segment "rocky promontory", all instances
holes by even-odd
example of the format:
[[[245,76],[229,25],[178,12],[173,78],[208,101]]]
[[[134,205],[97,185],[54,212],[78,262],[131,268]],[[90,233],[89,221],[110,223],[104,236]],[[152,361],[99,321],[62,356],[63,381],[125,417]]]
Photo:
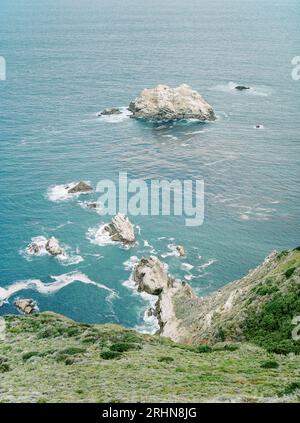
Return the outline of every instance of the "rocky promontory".
[[[160,260],[153,256],[148,257],[150,258],[142,258],[135,268],[133,277],[139,291],[143,291],[149,294],[158,296],[158,300],[156,306],[155,314],[158,320],[160,328],[159,332],[162,336],[167,337],[175,341],[179,341],[185,336],[180,325],[180,320],[177,315],[174,305],[173,299],[178,295],[194,300],[197,298],[188,284],[177,280],[168,275],[166,267]]]
[[[157,87],[150,89],[144,89],[142,93],[133,101],[129,104],[129,109],[132,113],[132,118],[140,118],[151,121],[171,121],[187,119],[196,119],[202,121],[214,121],[216,117],[212,107],[205,101],[199,93],[186,84],[183,84],[175,88],[172,88],[166,85],[158,85]]]
[[[201,298],[195,295],[190,286],[184,282],[178,281],[169,276],[165,267],[156,257],[142,258],[135,268],[134,279],[139,290],[159,297],[156,306],[156,314],[160,327],[160,334],[175,341],[195,345],[203,343],[213,343],[221,341],[250,341],[264,347],[271,352],[287,353],[291,352],[300,353],[300,344],[292,340],[293,318],[300,315],[300,248],[281,252],[274,252],[268,256],[262,264],[241,279],[226,285],[221,289],[209,296]]]

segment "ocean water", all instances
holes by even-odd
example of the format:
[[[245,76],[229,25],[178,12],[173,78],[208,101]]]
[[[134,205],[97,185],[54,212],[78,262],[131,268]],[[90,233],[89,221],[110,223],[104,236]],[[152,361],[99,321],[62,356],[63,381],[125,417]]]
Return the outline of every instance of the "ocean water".
[[[167,263],[173,276],[187,279],[199,295],[205,295],[238,278],[257,265],[274,249],[286,249],[299,245],[299,186],[300,82],[292,80],[292,58],[300,54],[300,5],[298,0],[218,0],[211,2],[200,0],[144,0],[18,0],[0,0],[0,55],[6,58],[8,80],[0,82],[0,297],[0,315],[17,312],[12,304],[17,297],[34,298],[41,310],[52,310],[85,322],[113,322],[147,331],[153,330],[153,322],[143,320],[150,298],[135,293],[130,278],[133,262],[144,255],[155,254]],[[131,219],[140,229],[137,245],[131,249],[100,242],[98,228],[110,219],[84,207],[84,202],[97,197],[81,196],[59,201],[60,185],[84,179],[95,185],[101,179],[117,180],[119,171],[127,172],[130,178],[203,179],[205,184],[205,224],[196,228],[185,227],[184,217],[154,217],[138,216]],[[158,131],[154,128],[126,117],[99,119],[96,112],[106,107],[125,107],[145,87],[152,87],[159,83],[175,86],[185,82],[199,91],[214,108],[218,116],[217,122],[208,124],[188,124]],[[56,236],[66,248],[66,258],[58,260],[45,254],[35,257],[26,254],[26,247],[34,237],[40,242],[48,236]],[[180,260],[171,254],[174,244],[184,244],[188,257]],[[233,88],[236,83],[252,86],[252,91],[237,92]]]

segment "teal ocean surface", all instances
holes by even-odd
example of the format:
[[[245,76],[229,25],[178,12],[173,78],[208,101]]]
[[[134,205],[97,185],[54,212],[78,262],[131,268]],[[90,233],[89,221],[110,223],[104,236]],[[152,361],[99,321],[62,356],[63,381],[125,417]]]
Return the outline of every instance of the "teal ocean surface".
[[[300,190],[299,186],[300,82],[292,80],[292,57],[300,55],[300,5],[298,0],[217,0],[210,2],[202,0],[144,0],[18,0],[0,0],[0,53],[7,61],[7,79],[0,84],[0,315],[17,312],[12,303],[18,297],[35,299],[40,309],[56,311],[83,322],[114,322],[148,331],[153,330],[153,322],[143,318],[150,299],[135,292],[130,281],[131,266],[137,256],[155,254],[169,265],[170,273],[188,281],[199,295],[205,295],[238,278],[257,265],[274,249],[286,249],[299,245]],[[139,226],[138,244],[129,250],[116,245],[103,245],[97,234],[97,227],[111,219],[84,207],[84,202],[96,195],[61,199],[59,185],[85,179],[95,186],[100,179],[117,180],[119,171],[128,172],[129,178],[203,179],[205,184],[205,219],[203,225],[195,228],[185,226],[183,217],[131,217],[132,222]],[[190,123],[160,130],[122,115],[114,118],[99,118],[96,113],[106,107],[125,107],[146,87],[153,87],[159,83],[175,86],[185,82],[200,92],[214,108],[218,117],[217,122],[206,124]],[[66,248],[68,256],[64,261],[45,255],[34,257],[26,254],[26,247],[33,238],[56,236]],[[181,260],[171,254],[173,244],[183,244],[188,256]],[[232,88],[237,84],[250,85],[252,90],[240,93]]]

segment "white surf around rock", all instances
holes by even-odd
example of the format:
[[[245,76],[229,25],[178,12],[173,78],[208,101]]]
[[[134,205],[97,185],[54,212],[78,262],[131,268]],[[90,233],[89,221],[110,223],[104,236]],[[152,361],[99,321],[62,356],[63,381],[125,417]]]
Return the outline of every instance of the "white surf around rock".
[[[234,94],[239,95],[246,95],[255,96],[266,97],[271,96],[272,92],[270,88],[265,86],[249,86],[248,89],[242,90],[235,88],[240,86],[240,84],[230,81],[229,83],[225,84],[220,84],[210,88],[210,90],[215,91]]]
[[[54,185],[50,186],[47,191],[46,196],[49,201],[56,202],[71,200],[78,197],[83,194],[90,194],[92,190],[82,191],[76,191],[76,187],[83,181],[74,181],[66,184],[56,185]],[[86,182],[86,184],[89,185],[89,181]],[[73,192],[74,190],[75,188],[75,192]]]
[[[99,122],[116,123],[120,123],[125,121],[130,118],[130,117],[132,114],[133,113],[128,110],[128,107],[121,107],[117,109],[121,112],[117,114],[113,114],[101,115],[98,113],[97,112],[97,116],[99,120]]]
[[[65,244],[61,244],[61,253],[56,255],[50,254],[49,247],[47,250],[47,244],[51,238],[47,238],[43,236],[32,237],[30,244],[23,249],[20,250],[20,254],[28,261],[32,261],[36,257],[51,256],[59,261],[62,265],[67,266],[80,263],[85,260],[80,254],[79,248],[75,250],[77,251],[73,251],[69,245]]]

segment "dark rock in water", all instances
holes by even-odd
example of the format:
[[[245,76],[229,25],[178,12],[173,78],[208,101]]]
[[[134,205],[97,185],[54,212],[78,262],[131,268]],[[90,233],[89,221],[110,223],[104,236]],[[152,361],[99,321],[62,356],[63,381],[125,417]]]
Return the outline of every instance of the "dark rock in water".
[[[83,181],[81,181],[73,187],[68,190],[68,193],[73,194],[73,193],[88,192],[93,191],[93,189],[90,185]]]
[[[36,310],[36,303],[31,299],[19,299],[14,302],[14,304],[16,307],[17,308],[25,314],[32,314],[32,312]]]
[[[98,206],[98,204],[94,202],[90,202],[92,203],[88,203],[86,204],[87,208],[94,209],[96,209]]]
[[[121,113],[120,109],[116,108],[107,108],[105,109],[97,115],[100,116],[107,116],[112,115],[121,114]]]
[[[37,243],[33,243],[28,246],[28,251],[33,254],[38,254],[40,252],[40,248],[38,244]]]
[[[238,85],[238,86],[235,87],[235,89],[241,91],[245,90],[249,90],[250,88],[250,87]]]

